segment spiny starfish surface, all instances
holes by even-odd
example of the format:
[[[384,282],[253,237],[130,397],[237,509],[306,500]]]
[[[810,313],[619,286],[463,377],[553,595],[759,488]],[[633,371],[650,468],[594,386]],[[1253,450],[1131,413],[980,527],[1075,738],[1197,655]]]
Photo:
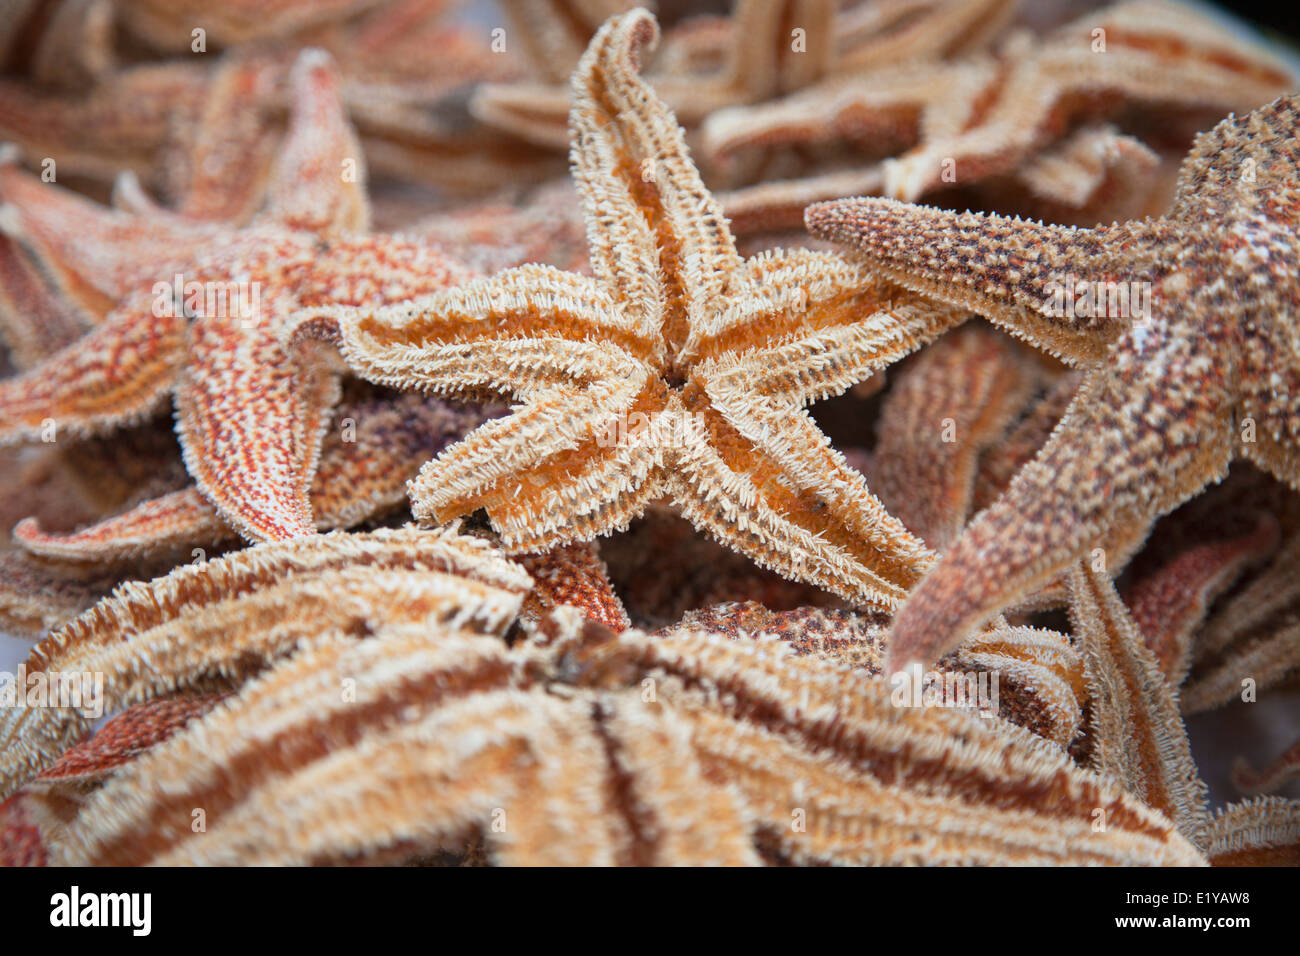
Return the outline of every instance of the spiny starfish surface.
[[[958,323],[964,315],[876,281],[842,255],[794,249],[742,260],[714,200],[703,186],[672,115],[637,73],[639,55],[658,35],[654,18],[640,10],[605,24],[574,74],[573,159],[587,217],[594,277],[529,265],[422,300],[385,309],[350,308],[305,310],[300,334],[336,337],[351,368],[376,383],[455,396],[491,390],[522,402],[512,415],[485,425],[432,461],[409,486],[415,514],[423,521],[444,521],[484,507],[508,549],[518,552],[541,551],[623,528],[653,500],[669,496],[696,526],[764,566],[868,605],[893,607],[932,559],[926,546],[885,510],[818,428],[804,406],[844,390]]]
[[[509,650],[489,629],[496,613],[475,607],[491,592],[460,596],[461,614],[392,624],[363,641],[339,634],[307,642],[215,708],[119,771],[53,834],[52,862],[238,864],[381,860],[459,848],[479,835],[495,861],[508,864],[833,863],[1083,863],[1196,865],[1204,860],[1165,820],[1109,781],[1073,767],[1063,751],[1005,723],[948,709],[895,707],[884,684],[828,662],[794,655],[776,641],[735,641],[703,630],[653,638],[634,630],[617,635],[570,610],[542,621],[530,639]],[[206,808],[206,832],[193,833],[191,810]],[[340,674],[354,679],[353,696],[339,694]],[[1093,826],[1098,810],[1108,815],[1105,829]]]
[[[1176,201],[1166,217],[1091,229],[1056,227],[987,215],[959,214],[881,199],[846,200],[810,207],[806,218],[813,234],[850,244],[879,273],[919,292],[978,312],[1030,342],[1088,370],[1080,391],[1048,443],[998,500],[978,516],[912,595],[896,620],[890,647],[891,661],[932,660],[957,644],[990,615],[1043,584],[1119,530],[1139,535],[1158,517],[1224,476],[1233,458],[1246,458],[1293,488],[1300,488],[1300,359],[1295,342],[1300,300],[1295,264],[1300,257],[1300,97],[1285,97],[1242,118],[1231,117],[1200,137],[1182,169]]]
[[[0,383],[0,442],[31,440],[53,423],[61,436],[97,435],[141,418],[172,393],[186,466],[203,495],[241,535],[257,541],[315,532],[308,495],[323,434],[338,393],[338,373],[326,350],[285,348],[280,333],[297,309],[324,301],[378,304],[430,293],[467,277],[465,270],[427,249],[388,237],[362,237],[367,221],[363,168],[354,135],[343,119],[335,75],[326,55],[308,51],[295,66],[292,128],[279,155],[264,215],[242,230],[170,216],[108,211],[9,167],[0,172],[0,189],[9,206],[8,229],[50,272],[92,289],[115,307],[88,335],[18,376]]]

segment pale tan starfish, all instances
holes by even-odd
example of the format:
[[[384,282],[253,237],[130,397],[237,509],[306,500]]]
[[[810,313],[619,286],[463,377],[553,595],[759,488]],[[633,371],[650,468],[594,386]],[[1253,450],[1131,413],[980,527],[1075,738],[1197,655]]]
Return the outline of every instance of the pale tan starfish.
[[[456,534],[454,530],[425,531],[410,528],[357,534],[335,532],[306,539],[263,544],[203,563],[184,565],[155,581],[126,583],[110,597],[38,643],[25,663],[27,672],[87,672],[104,674],[103,702],[109,712],[220,677],[238,682],[301,644],[330,635],[365,636],[383,623],[457,621],[462,628],[501,635],[515,619],[532,582],[527,574],[484,541]],[[0,712],[0,793],[7,794],[50,765],[69,744],[85,735],[90,721],[73,707],[15,706]]]
[[[1300,300],[1293,264],[1300,256],[1296,229],[1300,198],[1300,100],[1291,96],[1239,119],[1230,118],[1200,138],[1183,167],[1177,198],[1167,217],[1093,229],[1077,229],[910,206],[886,199],[855,199],[811,207],[806,218],[813,233],[853,245],[872,269],[917,291],[977,311],[1031,343],[1089,370],[1074,402],[1036,459],[1022,470],[1002,497],[979,515],[916,590],[896,620],[890,651],[892,662],[936,659],[1003,607],[1039,587],[1108,538],[1138,540],[1155,519],[1224,476],[1234,457],[1252,461],[1295,489],[1300,487],[1300,364],[1293,341]]]
[[[53,863],[288,863],[396,860],[418,854],[457,851],[481,836],[493,861],[508,864],[753,864],[765,861],[901,864],[1050,863],[1199,864],[1204,860],[1165,820],[1104,778],[1074,768],[1061,750],[1001,721],[949,709],[893,706],[887,686],[837,665],[791,654],[777,642],[728,640],[702,631],[655,639],[631,630],[617,636],[571,611],[542,621],[533,638],[509,651],[500,640],[466,626],[473,600],[462,595],[463,616],[389,626],[362,642],[341,636],[314,640],[246,685],[232,698],[115,773],[70,819],[47,850]],[[340,675],[353,679],[353,696],[339,694]],[[191,826],[195,807],[204,809],[203,833]]]
[[[1249,800],[1227,806],[1212,817],[1208,810],[1207,791],[1192,759],[1186,730],[1180,715],[1177,690],[1166,679],[1110,581],[1102,574],[1080,565],[1071,571],[1072,615],[1088,675],[1091,767],[1120,779],[1126,789],[1169,816],[1183,835],[1203,850],[1214,865],[1295,861],[1300,853],[1300,802],[1274,798]]]
[[[357,374],[379,383],[449,395],[503,392],[523,403],[511,416],[483,426],[428,465],[410,487],[415,514],[422,521],[443,521],[484,507],[509,550],[538,551],[622,529],[654,499],[669,496],[696,526],[762,565],[869,605],[891,607],[932,559],[926,547],[871,496],[862,477],[834,450],[804,408],[815,400],[839,393],[961,321],[960,310],[932,307],[868,276],[839,254],[794,250],[741,260],[719,210],[700,180],[672,115],[637,73],[638,56],[658,35],[653,18],[637,11],[604,26],[574,75],[574,172],[585,206],[595,278],[529,265],[429,298],[386,309],[305,310],[301,334],[337,335],[346,359]]]

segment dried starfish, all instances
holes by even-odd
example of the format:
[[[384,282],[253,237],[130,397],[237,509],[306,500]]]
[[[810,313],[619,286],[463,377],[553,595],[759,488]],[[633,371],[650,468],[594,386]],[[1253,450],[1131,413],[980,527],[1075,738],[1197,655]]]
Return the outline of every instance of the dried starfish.
[[[1209,821],[1207,790],[1196,769],[1178,705],[1177,693],[1166,678],[1108,577],[1085,567],[1076,567],[1071,574],[1071,614],[1088,681],[1090,710],[1091,764],[1096,771],[1113,775],[1148,805],[1169,816],[1188,839],[1198,843]]]
[[[907,3],[871,2],[843,11],[839,0],[739,0],[725,30],[725,49],[719,69],[682,75],[680,65],[693,59],[674,52],[677,36],[669,32],[665,45],[666,68],[650,73],[648,79],[683,124],[692,127],[713,112],[737,104],[754,103],[801,88],[830,75],[979,47],[1000,28],[1015,7],[1006,0],[911,0]],[[557,85],[486,83],[475,92],[471,108],[478,119],[535,144],[557,150],[569,147],[566,120],[570,105],[568,88]],[[576,35],[560,46],[560,58],[544,58],[546,72],[569,71],[562,56],[571,48]]]
[[[1120,779],[1128,790],[1143,797],[1145,803],[1167,813],[1185,836],[1204,851],[1214,866],[1294,862],[1300,859],[1300,802],[1273,798],[1249,800],[1227,806],[1212,818],[1207,810],[1206,789],[1191,758],[1186,731],[1178,711],[1178,693],[1164,675],[1106,576],[1081,566],[1072,570],[1071,585],[1074,601],[1071,611],[1080,638],[1089,680],[1093,766]]]
[[[1300,372],[1292,344],[1300,297],[1290,264],[1300,256],[1295,214],[1300,205],[1300,118],[1295,97],[1282,99],[1241,119],[1230,118],[1200,138],[1183,167],[1176,203],[1165,218],[1084,230],[908,206],[890,199],[857,199],[811,207],[807,219],[814,234],[847,242],[863,253],[868,266],[908,287],[975,310],[1039,347],[1089,370],[1079,394],[1037,458],[1018,474],[1008,491],[975,520],[916,590],[896,621],[889,652],[893,662],[938,657],[996,611],[1043,584],[1107,537],[1139,538],[1156,518],[1223,477],[1233,458],[1246,458],[1294,488],[1300,487]],[[1102,290],[1108,302],[1098,309],[1081,308],[1082,297],[1058,309],[1052,293],[1068,284],[1072,292]],[[1145,304],[1135,315],[1112,295],[1121,286]]]
[[[1300,556],[1300,535],[1293,530],[1271,561],[1239,590],[1217,608],[1193,639],[1193,665],[1182,690],[1184,711],[1190,714],[1221,706],[1240,697],[1247,686],[1254,692],[1283,683],[1300,671],[1300,583],[1295,572]]]
[[[1181,685],[1191,665],[1194,637],[1208,615],[1210,607],[1249,567],[1266,559],[1277,549],[1279,537],[1276,519],[1266,513],[1258,513],[1253,527],[1226,538],[1206,535],[1207,539],[1183,551],[1159,571],[1138,581],[1125,597],[1135,623],[1166,677],[1176,686]]]
[[[637,74],[638,55],[658,34],[653,17],[640,11],[607,23],[574,74],[574,171],[587,214],[595,278],[529,265],[400,307],[305,311],[301,334],[336,335],[350,367],[372,382],[448,395],[505,392],[523,403],[512,415],[477,430],[426,466],[409,488],[417,519],[443,521],[484,508],[509,550],[538,552],[623,528],[654,499],[670,496],[696,526],[766,567],[870,605],[893,607],[930,559],[928,550],[873,498],[862,479],[827,442],[803,406],[844,390],[960,321],[960,311],[933,307],[872,280],[837,254],[789,251],[740,260],[721,214],[700,181],[672,115]]]
[[[544,621],[537,638],[513,649],[451,621],[389,627],[367,641],[314,641],[243,688],[237,696],[119,771],[69,822],[49,851],[54,862],[171,863],[329,862],[386,859],[458,848],[478,832],[496,863],[756,863],[761,860],[856,863],[1082,862],[1196,864],[1203,859],[1165,820],[1103,779],[1074,768],[1062,752],[1009,725],[953,710],[892,706],[888,689],[838,666],[792,655],[773,642],[737,642],[701,632],[653,639],[632,630],[617,636],[572,612]],[[355,698],[341,699],[339,680],[355,680]],[[205,833],[192,832],[193,809],[204,810]]]
[[[963,676],[995,673],[998,677],[996,709],[999,716],[1065,748],[1079,732],[1084,679],[1082,662],[1065,635],[1043,629],[1000,626],[941,661],[936,672]],[[832,608],[805,607],[775,612],[754,601],[719,604],[687,613],[680,622],[656,632],[654,636],[669,636],[703,630],[737,639],[779,638],[798,653],[849,666],[872,677],[882,677],[887,618]],[[978,703],[967,698],[967,707]]]
[[[1000,438],[1014,415],[1019,412],[1035,382],[1033,365],[1018,354],[1017,346],[991,330],[970,326],[951,332],[919,354],[893,386],[882,407],[878,426],[879,435],[869,479],[884,505],[935,550],[942,552],[959,534],[969,517],[978,457],[984,449]]]
[[[333,425],[325,434],[311,493],[316,526],[322,530],[355,526],[405,502],[405,485],[422,463],[500,409],[457,408],[439,400],[410,395],[389,399],[364,393],[338,405]],[[124,512],[73,532],[53,533],[42,530],[39,520],[27,519],[15,525],[13,535],[22,548],[43,558],[64,561],[108,563],[198,548],[205,551],[238,540],[238,536],[194,485],[148,500]]]
[[[219,677],[238,680],[306,641],[327,634],[363,636],[387,621],[452,620],[466,610],[460,626],[500,635],[514,620],[532,581],[485,542],[444,530],[400,529],[349,535],[341,532],[260,545],[200,564],[182,566],[154,582],[125,584],[110,597],[39,643],[25,663],[27,672],[104,673],[104,707],[110,712]],[[80,711],[67,707],[19,706],[0,713],[0,794],[6,795],[54,762],[66,747],[84,735],[88,722]]]
[[[0,171],[0,188],[16,213],[10,229],[57,270],[74,272],[120,305],[85,337],[23,374],[0,383],[1,442],[34,439],[53,421],[63,436],[102,433],[142,417],[172,391],[186,465],[202,494],[241,535],[256,540],[314,533],[308,495],[324,429],[337,396],[337,374],[325,351],[284,348],[279,333],[295,310],[327,298],[360,304],[399,300],[434,291],[468,275],[429,250],[388,237],[356,238],[367,217],[359,149],[341,114],[335,75],[323,53],[305,53],[296,67],[293,126],[280,153],[264,219],[243,230],[104,210],[11,168]],[[185,290],[168,285],[173,274],[181,276]]]
[[[908,63],[894,69],[832,81],[772,104],[717,112],[703,128],[703,153],[712,163],[735,164],[747,149],[784,146],[827,151],[843,143],[862,143],[877,157],[911,146],[903,155],[883,161],[880,190],[894,198],[913,200],[934,189],[955,183],[968,184],[1012,170],[1038,155],[1077,122],[1118,115],[1125,107],[1145,105],[1218,116],[1232,110],[1248,110],[1289,90],[1295,79],[1285,65],[1258,45],[1235,39],[1215,22],[1183,6],[1156,0],[1140,0],[1086,15],[1038,42],[1027,33],[1014,33],[997,53],[949,63]],[[1050,189],[1061,181],[1031,175],[1031,184]],[[1068,191],[1050,197],[1069,201]]]

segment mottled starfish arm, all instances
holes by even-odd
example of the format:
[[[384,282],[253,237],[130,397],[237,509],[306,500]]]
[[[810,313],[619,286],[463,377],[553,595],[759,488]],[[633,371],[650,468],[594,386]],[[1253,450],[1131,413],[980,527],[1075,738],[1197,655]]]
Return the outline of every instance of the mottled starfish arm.
[[[288,132],[278,155],[268,188],[267,218],[288,228],[304,230],[326,237],[349,232],[363,232],[369,229],[369,205],[365,191],[366,177],[362,151],[343,105],[338,74],[331,57],[322,50],[309,49],[300,54],[292,69],[289,82],[292,99]]]
[[[0,222],[1,229],[40,262],[58,291],[91,312],[102,313],[139,289],[142,274],[171,283],[171,265],[193,259],[222,232],[216,224],[186,222],[177,217],[157,218],[144,225],[133,215],[99,205],[55,184],[44,183],[10,163],[0,162],[0,197],[5,204]]]
[[[1156,572],[1138,581],[1126,597],[1133,619],[1166,676],[1175,687],[1181,686],[1191,664],[1194,636],[1203,624],[1210,606],[1249,567],[1264,560],[1276,550],[1279,539],[1277,520],[1265,512],[1259,512],[1254,528],[1223,540],[1212,540],[1187,548]]]
[[[233,537],[231,529],[196,488],[190,487],[145,502],[123,513],[74,532],[56,533],[42,531],[36,520],[27,518],[14,527],[13,533],[17,543],[28,552],[46,559],[103,562],[126,560],[162,551],[193,546],[210,547]]]
[[[889,647],[891,668],[916,660],[930,662],[957,645],[993,614],[1047,583],[1077,559],[1114,541],[1128,541],[1200,488],[1225,475],[1232,452],[1227,414],[1228,398],[1225,382],[1206,373],[1201,354],[1204,342],[1177,335],[1167,324],[1141,323],[1120,339],[1105,366],[1090,372],[1068,412],[1038,456],[1019,473],[1006,492],[975,519],[914,592],[896,620]],[[1109,562],[1111,574],[1118,570],[1117,556],[1104,552],[1099,557]],[[1160,404],[1148,400],[1153,393],[1167,396]],[[1196,382],[1196,389],[1174,384]]]
[[[589,619],[606,626],[617,634],[631,626],[628,614],[609,579],[608,571],[595,542],[581,542],[538,554],[523,555],[516,559],[535,581],[521,611],[521,621],[536,623],[547,616],[553,609],[562,606],[576,607]]]
[[[176,197],[175,213],[190,219],[245,224],[263,203],[275,149],[281,138],[280,122],[267,103],[275,70],[264,58],[233,53],[221,60],[206,90],[203,103],[190,124],[185,141],[167,170],[170,188]]]
[[[102,316],[86,309],[73,300],[56,295],[34,263],[8,238],[0,237],[0,339],[8,350],[11,361],[19,368],[28,368],[74,341],[94,326]]]
[[[476,411],[454,409],[439,400],[412,394],[390,400],[364,399],[339,405],[333,428],[326,435],[311,495],[317,526],[322,530],[356,525],[406,500],[405,484],[426,460],[488,416]],[[13,528],[17,543],[29,552],[49,559],[95,563],[116,562],[162,551],[195,548],[208,549],[231,538],[234,533],[196,487],[189,488],[143,502],[124,513],[70,533],[47,533],[31,518]]]
[[[1071,617],[1082,652],[1089,693],[1093,769],[1113,775],[1148,805],[1168,815],[1186,838],[1198,844],[1208,823],[1208,792],[1197,771],[1179,708],[1177,691],[1166,678],[1107,575],[1078,566],[1071,573]]]
[[[250,320],[251,328],[241,328],[237,321],[195,322],[190,331],[189,366],[181,371],[175,391],[177,426],[187,470],[205,496],[240,534],[253,541],[280,539],[315,533],[309,494],[326,425],[340,394],[336,352],[322,342],[303,342],[287,356],[272,321]],[[259,304],[264,315],[280,306],[269,294]],[[205,368],[202,376],[191,373],[194,366]]]
[[[1234,764],[1232,772],[1232,781],[1239,791],[1248,795],[1277,790],[1292,779],[1300,778],[1300,741],[1296,741],[1262,770],[1255,770],[1245,759],[1240,759]]]
[[[813,205],[806,211],[806,227],[816,236],[855,248],[869,268],[915,292],[982,314],[1013,334],[1070,364],[1086,366],[1099,362],[1112,342],[1129,323],[1131,316],[1094,316],[1074,299],[1080,283],[1125,282],[1135,281],[1140,277],[1124,274],[1106,245],[1125,242],[1140,227],[1131,225],[1085,230],[983,214],[957,213],[878,198],[857,198]]]
[[[173,386],[184,352],[187,329],[185,317],[166,314],[141,322],[141,314],[148,315],[155,300],[148,292],[107,317],[92,331],[20,375],[0,381],[0,445],[40,439],[52,435],[85,436],[104,432],[141,419],[153,411]]]
[[[892,513],[933,548],[942,552],[958,536],[970,513],[978,457],[985,448],[1002,435],[1010,419],[1019,412],[1033,384],[1032,373],[1011,342],[989,330],[968,325],[945,336],[918,357],[892,389],[882,408],[871,479],[876,493]]]

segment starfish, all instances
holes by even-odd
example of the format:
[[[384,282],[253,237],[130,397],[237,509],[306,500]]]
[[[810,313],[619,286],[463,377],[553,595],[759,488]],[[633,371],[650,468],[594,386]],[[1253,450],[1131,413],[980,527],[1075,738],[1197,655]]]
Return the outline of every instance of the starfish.
[[[1193,643],[1197,632],[1206,620],[1211,605],[1252,566],[1268,559],[1277,549],[1279,538],[1277,521],[1268,513],[1257,513],[1254,525],[1229,536],[1205,535],[1207,539],[1185,549],[1157,572],[1141,579],[1133,586],[1126,599],[1134,619],[1165,675],[1176,687],[1182,684],[1192,663]]]
[[[1292,265],[1300,255],[1296,229],[1300,202],[1300,99],[1290,96],[1241,118],[1231,117],[1200,138],[1182,168],[1177,198],[1164,218],[1083,230],[916,207],[885,199],[854,199],[811,207],[806,218],[813,234],[851,244],[863,254],[867,267],[914,290],[973,310],[1087,372],[1079,393],[1046,445],[1001,497],[975,519],[915,591],[896,619],[890,648],[891,662],[936,659],[992,614],[1047,581],[1108,538],[1139,539],[1155,519],[1223,477],[1234,457],[1251,461],[1293,488],[1300,488],[1300,365],[1293,345],[1300,295]],[[1121,288],[1141,304],[1137,316],[1113,294]],[[1082,294],[1100,289],[1106,302]],[[1053,298],[1069,285],[1069,298]]]
[[[893,607],[931,559],[928,549],[872,497],[862,477],[831,447],[803,406],[841,391],[932,339],[962,318],[960,310],[937,308],[870,278],[841,255],[794,250],[741,260],[716,204],[703,186],[672,115],[637,73],[638,54],[658,36],[652,16],[638,11],[606,23],[574,74],[574,172],[587,215],[594,278],[530,265],[397,307],[305,310],[299,335],[331,336],[356,374],[381,384],[451,396],[494,391],[523,403],[509,416],[480,428],[427,465],[409,487],[414,513],[420,521],[445,521],[484,508],[508,550],[537,552],[622,529],[654,500],[669,496],[695,526],[762,565],[868,605]]]
[[[968,326],[951,332],[919,354],[891,390],[883,404],[878,425],[879,437],[869,478],[885,506],[936,551],[943,551],[955,539],[968,519],[978,458],[985,449],[999,439],[1034,387],[1034,368],[1017,353],[1017,346],[989,330]]]
[[[405,483],[428,458],[500,409],[459,409],[441,401],[410,394],[391,399],[361,393],[338,405],[333,425],[325,434],[311,493],[315,525],[321,529],[352,527],[405,503]],[[148,499],[123,512],[72,532],[52,533],[42,530],[39,520],[28,518],[18,523],[13,530],[15,540],[25,550],[46,559],[75,562],[109,563],[175,552],[205,551],[238,540],[238,535],[195,485],[191,485],[161,496]]]
[[[390,623],[365,640],[340,637],[311,641],[242,686],[234,696],[114,773],[54,835],[46,850],[52,863],[287,863],[397,860],[421,854],[459,851],[478,834],[494,863],[621,864],[805,862],[942,864],[1031,862],[1197,864],[1204,859],[1162,818],[1103,778],[1074,768],[1061,750],[999,720],[948,709],[894,707],[887,687],[836,664],[795,655],[775,641],[738,641],[701,631],[655,638],[633,630],[616,635],[569,608],[539,622],[536,633],[510,650],[492,631],[467,626],[474,618],[498,619],[461,593],[462,614]],[[337,692],[340,673],[356,682],[351,700]],[[191,828],[193,807],[205,808],[204,833]],[[1098,809],[1108,815],[1104,831],[1092,826]]]
[[[1072,617],[1080,644],[1088,679],[1092,768],[1120,780],[1127,790],[1172,819],[1181,833],[1205,852],[1215,866],[1300,861],[1300,802],[1274,798],[1249,800],[1228,806],[1213,816],[1209,813],[1206,788],[1192,760],[1185,726],[1179,714],[1178,692],[1164,676],[1110,580],[1081,563],[1071,571]]]
[[[334,56],[342,72],[341,92],[364,145],[369,166],[379,173],[460,193],[490,192],[506,180],[538,179],[554,173],[559,165],[551,153],[522,146],[517,140],[474,123],[463,104],[469,84],[482,80],[506,81],[519,76],[518,60],[489,51],[487,33],[476,25],[446,18],[446,3],[406,0],[395,3],[286,4],[269,17],[266,8],[240,4],[200,16],[147,4],[123,16],[117,35],[126,40],[127,57],[138,62],[142,44],[173,58],[118,68],[109,63],[79,82],[52,89],[25,76],[0,80],[0,137],[20,144],[28,156],[52,158],[60,171],[111,181],[124,166],[152,185],[171,186],[176,158],[212,128],[204,119],[226,72],[237,63],[256,63],[268,76],[251,109],[222,117],[222,124],[249,133],[262,126],[262,138],[249,140],[245,164],[226,167],[234,182],[265,172],[266,153],[280,137],[291,65],[302,50],[322,47]],[[202,23],[206,41],[223,46],[218,37],[241,37],[212,67],[191,50],[195,23]],[[64,43],[75,54],[88,44]]]
[[[1300,556],[1300,534],[1292,530],[1271,560],[1235,593],[1216,608],[1192,640],[1192,666],[1182,689],[1183,707],[1187,713],[1197,713],[1240,699],[1245,681],[1255,692],[1281,684],[1293,678],[1300,669],[1300,589],[1295,572]]]
[[[934,673],[960,675],[964,681],[971,675],[998,674],[997,715],[1065,748],[1080,730],[1084,678],[1081,660],[1065,634],[1038,628],[1000,626],[945,658]],[[883,660],[888,621],[884,615],[863,614],[842,609],[805,606],[785,611],[772,611],[755,601],[722,603],[687,613],[679,622],[655,632],[653,636],[672,636],[701,630],[738,639],[779,638],[796,652],[850,667],[873,678],[884,676]],[[974,700],[957,701],[958,706],[976,706]]]
[[[830,80],[773,103],[718,111],[707,120],[702,131],[702,151],[707,160],[724,168],[740,165],[748,152],[785,147],[833,155],[849,144],[885,160],[878,169],[882,194],[907,201],[951,184],[968,185],[1054,155],[1066,158],[1073,145],[1061,136],[1077,124],[1120,115],[1125,108],[1159,106],[1167,117],[1172,108],[1192,116],[1250,109],[1287,91],[1295,81],[1290,69],[1260,46],[1232,38],[1216,23],[1180,5],[1140,0],[1088,14],[1039,41],[1024,31],[1013,33],[996,53],[943,62],[910,62],[870,74]],[[1050,189],[1049,198],[1078,202],[1086,181],[1044,177],[1041,169],[1027,172],[1031,190]],[[808,197],[815,180],[800,190]]]
[[[367,217],[359,150],[341,112],[336,77],[326,56],[309,52],[301,56],[294,73],[295,102],[291,128],[277,162],[265,214],[245,229],[105,210],[12,168],[0,169],[0,190],[13,211],[10,232],[57,274],[73,273],[117,305],[88,335],[18,376],[0,382],[0,443],[38,438],[52,421],[60,435],[75,437],[105,433],[141,418],[173,393],[185,463],[204,498],[244,537],[257,540],[315,533],[308,495],[325,426],[338,394],[338,374],[327,350],[284,348],[279,334],[295,311],[325,299],[377,304],[431,292],[468,277],[462,268],[425,249],[390,237],[361,237]],[[173,289],[172,275],[179,275],[185,287]]]
[[[728,22],[721,26],[723,48],[706,57],[675,49],[697,39],[690,21],[666,36],[663,65],[648,78],[682,123],[693,127],[714,112],[738,104],[759,102],[798,89],[832,75],[861,72],[864,68],[978,48],[999,30],[1015,7],[1006,0],[911,0],[907,3],[873,2],[845,5],[836,0],[739,0]],[[557,150],[568,148],[566,120],[569,109],[569,90],[562,85],[529,83],[485,83],[475,92],[471,108],[477,119],[532,143]],[[536,27],[536,4],[527,3],[511,15],[522,20],[516,32],[531,38],[524,42],[553,52],[532,58],[553,81],[569,74],[576,42],[598,22],[588,11],[575,15],[567,10],[562,25],[545,31]],[[600,7],[607,15],[630,4],[613,2]],[[717,42],[716,31],[709,25],[710,40]],[[558,33],[564,40],[549,42]]]
[[[430,531],[410,528],[354,534],[340,532],[260,545],[197,564],[184,565],[151,582],[131,582],[39,643],[25,662],[26,672],[87,672],[104,674],[103,702],[108,713],[187,688],[202,688],[215,677],[237,682],[303,643],[330,635],[365,636],[384,621],[456,619],[466,601],[462,627],[503,635],[515,618],[532,583],[527,574],[484,541],[457,534],[453,529]],[[74,708],[15,706],[0,714],[0,793],[7,794],[54,763],[67,746],[85,736],[89,721]]]

